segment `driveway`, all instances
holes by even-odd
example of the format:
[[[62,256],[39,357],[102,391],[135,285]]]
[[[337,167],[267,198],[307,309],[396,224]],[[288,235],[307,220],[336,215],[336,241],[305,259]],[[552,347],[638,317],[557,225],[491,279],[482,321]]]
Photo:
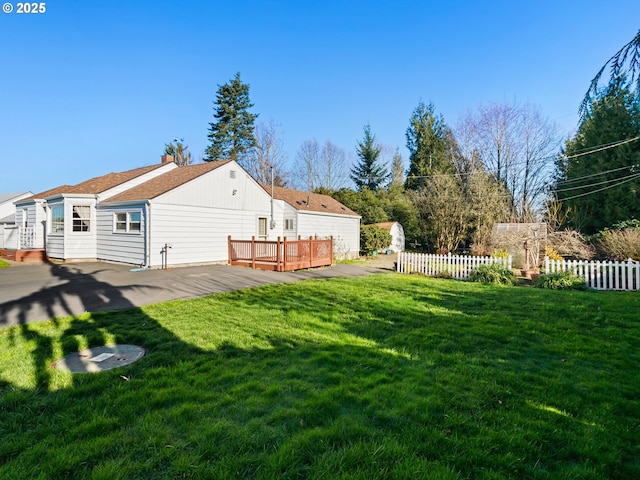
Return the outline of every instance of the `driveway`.
[[[360,276],[389,271],[378,266],[336,264],[332,267],[296,272],[272,272],[225,265],[215,265],[155,270],[131,271],[131,266],[95,262],[91,263],[52,264],[14,264],[9,268],[0,269],[0,328],[8,326],[91,312],[131,308],[168,300],[183,299],[236,290],[268,284],[289,283],[311,279]]]

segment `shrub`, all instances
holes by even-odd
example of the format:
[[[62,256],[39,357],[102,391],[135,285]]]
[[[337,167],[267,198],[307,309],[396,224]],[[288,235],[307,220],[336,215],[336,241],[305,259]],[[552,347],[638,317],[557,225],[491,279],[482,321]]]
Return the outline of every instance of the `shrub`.
[[[640,229],[627,227],[619,230],[604,230],[595,236],[594,241],[600,257],[613,260],[625,260],[629,258],[636,260],[640,260]]]
[[[556,261],[560,261],[564,260],[563,258],[553,247],[547,246],[545,250],[546,257],[548,257],[550,261],[551,260]]]
[[[510,255],[508,251],[502,248],[495,250],[494,250],[490,257],[502,259],[507,259]]]
[[[516,281],[515,274],[511,270],[506,268],[499,264],[492,264],[490,265],[481,265],[472,271],[469,276],[469,280],[475,282],[509,285],[514,285]]]
[[[585,280],[569,270],[541,275],[536,278],[534,282],[535,287],[540,288],[558,290],[586,290],[587,286]]]
[[[392,243],[392,236],[388,231],[375,225],[366,225],[361,228],[360,241],[361,252],[366,255],[371,254],[374,250],[385,249]]]

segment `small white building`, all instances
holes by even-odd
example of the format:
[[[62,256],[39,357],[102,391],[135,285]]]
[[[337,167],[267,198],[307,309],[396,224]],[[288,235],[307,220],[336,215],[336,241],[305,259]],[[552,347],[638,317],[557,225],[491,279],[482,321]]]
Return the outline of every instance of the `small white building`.
[[[391,243],[387,249],[393,252],[401,252],[405,250],[405,237],[403,228],[401,224],[397,222],[384,222],[373,224],[379,227],[384,229],[390,233],[392,238]]]
[[[334,238],[334,253],[337,258],[355,258],[359,251],[359,216],[330,197],[276,188],[272,197],[270,187],[262,187],[235,161],[212,162],[179,167],[168,157],[163,157],[162,163],[125,172],[108,174],[73,186],[63,186],[23,200],[16,204],[16,218],[27,218],[26,226],[35,228],[31,248],[44,248],[48,257],[65,261],[82,260],[105,260],[149,267],[228,262],[228,237],[239,239],[275,240],[279,237],[313,236]],[[295,202],[303,196],[308,201],[302,206]]]

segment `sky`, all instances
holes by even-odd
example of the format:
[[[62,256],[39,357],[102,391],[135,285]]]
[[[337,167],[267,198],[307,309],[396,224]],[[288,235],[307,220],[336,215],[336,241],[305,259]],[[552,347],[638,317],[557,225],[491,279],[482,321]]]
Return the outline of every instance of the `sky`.
[[[431,103],[452,127],[463,114],[485,103],[532,103],[567,136],[576,131],[578,108],[592,77],[611,56],[635,36],[640,27],[639,0],[601,1],[396,1],[210,1],[54,0],[44,2],[44,13],[18,14],[18,2],[10,1],[13,12],[0,15],[0,193],[30,191],[37,193],[64,184],[75,184],[99,175],[158,163],[166,142],[182,137],[197,163],[203,157],[217,89],[240,72],[242,81],[248,84],[259,122],[275,122],[291,165],[304,140],[332,141],[355,159],[355,147],[368,123],[378,142],[400,151],[407,163],[406,132],[412,112],[420,102]]]

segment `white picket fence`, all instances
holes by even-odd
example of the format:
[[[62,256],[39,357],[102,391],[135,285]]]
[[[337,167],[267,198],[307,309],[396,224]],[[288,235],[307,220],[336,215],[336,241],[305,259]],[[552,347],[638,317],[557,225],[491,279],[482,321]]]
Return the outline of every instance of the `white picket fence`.
[[[428,276],[449,275],[453,278],[460,279],[467,279],[471,271],[481,265],[488,265],[497,263],[509,269],[512,269],[512,257],[504,258],[497,258],[486,256],[452,255],[451,253],[446,255],[426,254],[406,252],[399,252],[396,264],[396,271],[400,273],[420,273]]]
[[[551,260],[545,256],[545,273],[552,273],[570,270],[580,277],[584,278],[589,287],[600,290],[640,290],[640,262],[636,262],[631,259],[622,262],[604,261],[606,262],[594,261],[581,261]]]

